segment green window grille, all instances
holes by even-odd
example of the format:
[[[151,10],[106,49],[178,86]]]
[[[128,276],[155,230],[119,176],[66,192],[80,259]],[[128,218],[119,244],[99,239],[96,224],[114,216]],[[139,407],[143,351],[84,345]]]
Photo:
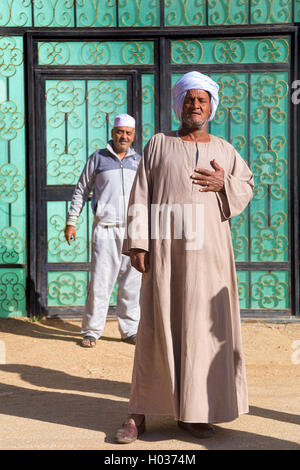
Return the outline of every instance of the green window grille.
[[[38,43],[38,60],[40,65],[51,65],[55,66],[64,65],[86,65],[90,66],[117,65],[133,66],[146,65],[154,65],[154,47],[153,42],[149,41],[103,42],[91,42],[42,42]]]
[[[10,268],[0,267],[0,317],[7,318],[11,316],[15,316],[17,317],[26,315],[26,276],[25,269],[19,268]]]
[[[300,22],[300,0],[294,0],[294,21],[295,23]]]
[[[289,258],[289,250],[288,167],[288,72],[283,72],[240,72],[236,73],[211,73],[211,77],[218,82],[220,102],[214,119],[210,126],[210,132],[231,142],[247,162],[254,174],[255,182],[254,196],[248,208],[240,215],[231,219],[231,230],[234,253],[236,262],[287,262]],[[241,304],[252,309],[289,309],[289,303],[287,271],[280,272],[274,271],[266,272],[239,272]],[[177,130],[179,124],[173,112],[172,127]],[[174,84],[182,74],[172,74],[172,84]],[[247,291],[251,292],[250,299],[243,296]],[[277,292],[272,298],[271,291]]]
[[[255,191],[250,206],[239,216],[231,220],[232,243],[237,267],[241,309],[256,311],[288,311],[291,307],[289,287],[290,279],[289,265],[292,252],[289,242],[290,212],[289,203],[289,120],[289,73],[293,50],[289,35],[216,39],[191,38],[166,40],[170,47],[171,86],[185,71],[197,69],[211,75],[220,85],[220,104],[209,131],[229,140],[251,167],[255,178]],[[114,116],[127,110],[128,96],[137,97],[140,128],[140,148],[159,130],[160,111],[154,99],[161,86],[155,44],[156,40],[144,40],[137,34],[138,40],[99,40],[72,41],[54,40],[36,43],[38,72],[48,74],[43,82],[45,125],[44,133],[45,183],[48,191],[58,191],[57,201],[53,195],[45,203],[46,262],[50,267],[45,279],[49,307],[83,307],[90,277],[86,265],[91,261],[91,231],[93,215],[88,202],[77,222],[78,241],[70,246],[64,240],[63,231],[69,203],[64,196],[77,181],[89,155],[98,148],[104,147],[111,132]],[[0,26],[29,26],[74,27],[102,27],[107,20],[106,27],[157,27],[163,17],[166,28],[208,25],[269,24],[300,22],[300,0],[243,2],[164,0],[164,15],[158,15],[162,2],[104,2],[105,9],[98,1],[26,0],[5,0],[1,5]],[[26,221],[25,110],[23,38],[19,36],[0,37],[0,316],[26,315],[26,278],[27,258]],[[81,74],[84,66],[95,78],[102,70],[119,79],[90,79]],[[109,304],[115,305],[117,296],[116,285]],[[172,128],[177,129],[179,124],[172,113]],[[126,14],[126,9],[134,8],[134,4],[140,6],[130,15]],[[133,96],[133,86],[137,86],[138,94]],[[150,10],[155,16],[149,17],[145,19]],[[118,75],[120,68],[124,76]]]
[[[70,272],[48,272],[48,306],[84,306],[85,302],[88,281],[87,277],[89,273],[80,271],[74,271]]]
[[[47,185],[76,185],[88,156],[98,148],[104,148],[112,130],[115,115],[127,111],[127,80],[46,80],[45,84],[46,114],[46,139]],[[66,201],[47,201],[47,263],[88,263],[91,259],[91,231],[93,219],[90,203],[86,204],[76,224],[77,238],[69,246],[65,240],[64,235],[65,221],[70,202]],[[52,271],[48,274],[48,307],[67,305],[75,307],[82,305],[86,297],[86,288],[82,287],[88,282],[86,273],[75,270],[74,272],[64,273]],[[154,74],[147,73],[141,75],[142,142],[143,146],[155,132],[155,110],[154,106],[155,98],[155,83]],[[117,284],[110,300],[110,305],[115,305],[117,296]],[[82,44],[73,44],[73,50],[82,50]],[[69,290],[71,295],[66,295]]]
[[[46,80],[46,108],[47,136],[46,140],[47,179],[47,185],[72,185],[76,184],[81,173],[88,156],[97,149],[106,147],[106,142],[110,137],[115,115],[127,111],[127,80],[63,80],[59,81]]]
[[[148,141],[155,133],[155,78],[153,74],[143,74],[142,77],[142,132],[142,142],[143,148]]]
[[[113,127],[114,117],[118,114],[127,111],[127,80],[46,80],[46,137],[47,185],[76,185],[89,154],[100,148],[105,148]],[[92,214],[90,203],[86,204],[77,222],[77,239],[68,245],[64,237],[64,229],[68,208],[70,203],[66,201],[47,201],[47,232],[48,248],[47,257],[48,263],[85,263],[91,260],[91,240]],[[71,273],[56,273],[52,272],[48,274],[48,306],[54,306],[67,305],[78,306],[83,304],[86,297],[87,289],[83,287],[87,280],[88,273],[77,272]],[[116,300],[117,285],[109,303],[113,306]],[[70,289],[70,296],[66,295]]]
[[[237,274],[238,290],[239,294],[240,308],[243,309],[265,310],[267,312],[269,309],[282,311],[290,309],[289,298],[289,275],[288,271],[239,271],[238,269]]]
[[[169,27],[215,26],[228,25],[237,26],[251,24],[255,25],[264,24],[279,24],[299,22],[299,0],[209,0],[87,0],[1,0],[0,26],[10,27],[65,28],[153,28],[162,26]],[[160,24],[162,16],[164,23]]]
[[[64,235],[64,231],[67,213],[71,202],[65,201],[47,201],[47,231],[48,253],[48,263],[61,263],[84,262],[90,261],[90,253],[91,245],[90,241],[91,237],[92,217],[90,206],[90,204],[86,204],[77,220],[76,227],[76,241],[74,241],[69,245],[66,241]]]
[[[23,42],[21,37],[0,37],[0,215],[0,312],[0,316],[19,315],[25,315],[26,311],[25,292],[25,270],[22,266],[26,265],[26,205],[25,182],[25,134],[24,111],[24,91]],[[9,266],[5,270],[5,264]]]
[[[75,307],[73,306],[83,307],[85,304],[88,285],[88,273],[83,271],[59,272],[52,271],[48,273],[48,305],[51,307]],[[117,297],[118,293],[116,284],[113,290],[110,301],[110,306],[114,306],[117,301]]]
[[[240,64],[244,63],[255,64],[260,63],[264,64],[275,63],[288,63],[290,56],[290,48],[289,39],[277,37],[278,38],[250,39],[243,39],[221,40],[214,41],[212,40],[177,40],[171,42],[171,63],[175,65],[180,64]]]

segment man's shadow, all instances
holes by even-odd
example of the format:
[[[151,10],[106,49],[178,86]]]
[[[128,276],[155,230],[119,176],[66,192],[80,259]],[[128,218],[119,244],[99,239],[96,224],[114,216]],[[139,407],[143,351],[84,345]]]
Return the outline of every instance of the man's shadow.
[[[42,318],[37,321],[32,320],[28,318],[18,318],[0,318],[0,332],[11,334],[17,336],[23,336],[40,339],[48,339],[68,341],[76,341],[80,334],[80,326],[60,319],[50,319]]]
[[[211,333],[219,343],[219,349],[211,364],[207,380],[207,392],[210,403],[210,409],[214,408],[216,403],[224,401],[224,397],[222,385],[227,387],[231,392],[232,402],[228,405],[233,413],[238,411],[236,382],[243,380],[242,369],[242,360],[240,352],[242,347],[240,342],[240,351],[236,350],[233,345],[233,334],[236,338],[240,337],[237,331],[241,324],[234,324],[230,316],[231,308],[229,294],[227,288],[223,288],[212,300],[211,317]],[[272,419],[295,424],[300,425],[300,416],[273,410],[266,409],[255,406],[249,406],[249,414],[260,417]],[[229,403],[228,398],[225,402]],[[237,338],[236,342],[240,341]]]
[[[100,397],[89,396],[77,393],[71,393],[36,390],[12,385],[0,384],[0,414],[44,422],[69,426],[79,429],[85,429],[105,433],[105,442],[113,442],[113,437],[115,432],[121,425],[120,417],[126,417],[127,411],[127,401],[123,401]],[[107,391],[110,390],[113,396],[113,389],[117,388],[116,382],[112,382],[112,385],[106,384]],[[101,440],[99,437],[99,449],[101,449]],[[57,445],[59,449],[59,437],[57,437]],[[15,427],[17,433],[18,422],[16,422]]]
[[[225,414],[238,417],[237,389],[236,384],[244,380],[241,353],[242,344],[239,342],[240,336],[237,330],[241,324],[235,324],[231,316],[232,307],[230,302],[229,293],[227,288],[223,288],[212,300],[211,311],[211,326],[210,333],[214,336],[215,342],[219,344],[218,351],[212,360],[207,379],[207,390],[209,406],[209,421],[213,422],[215,411],[217,409],[225,410]],[[244,441],[245,448],[261,449],[278,448],[300,449],[300,445],[294,442],[279,439],[268,436],[258,435],[251,433],[223,428],[216,426],[217,431],[214,439],[204,442],[208,449],[223,448],[221,443],[226,444],[226,437],[231,436],[238,440],[235,444],[240,445],[240,440]],[[300,424],[300,417],[289,413],[280,412],[275,410],[266,409],[255,406],[249,406],[249,414],[255,416],[295,424]],[[239,348],[235,349],[233,341],[234,336]],[[229,444],[229,448],[235,448],[234,445]],[[227,398],[225,391],[225,387],[227,391]],[[235,320],[240,322],[239,318]]]
[[[5,364],[0,366],[0,372],[18,374],[23,383],[32,385],[41,389],[11,385],[4,383],[0,383],[0,414],[41,421],[43,422],[71,426],[80,429],[82,428],[105,433],[105,442],[113,442],[114,433],[121,425],[127,414],[128,400],[130,389],[130,383],[98,378],[90,378],[73,376],[63,372],[35,366],[29,366],[22,364]],[[100,396],[89,396],[85,394],[97,394]]]
[[[120,426],[128,411],[128,405],[127,400],[122,401],[109,398],[87,396],[79,393],[73,393],[46,391],[23,387],[4,384],[0,384],[0,414],[38,421],[94,431],[105,434],[104,438],[99,437],[97,449],[101,449],[101,442],[114,443],[114,434]],[[161,448],[161,442],[170,440],[186,442],[194,449],[200,448],[213,449],[299,449],[300,446],[292,442],[249,432],[226,429],[218,427],[216,436],[210,439],[200,440],[179,429],[172,418],[155,418],[149,421],[147,416],[146,432],[139,438],[144,443],[142,448],[156,449],[155,442],[160,443],[158,448]],[[115,395],[118,388],[124,387],[123,383],[106,381],[106,394]],[[129,449],[134,449],[136,444],[132,443]],[[59,436],[55,445],[59,448]],[[15,427],[17,433],[18,422],[16,420]],[[103,387],[99,387],[103,394]],[[122,450],[126,448],[119,446]],[[45,368],[44,373],[48,373]],[[43,382],[41,378],[41,386]]]
[[[40,387],[57,390],[69,390],[73,392],[93,393],[102,394],[113,395],[124,398],[128,398],[130,391],[130,384],[126,382],[122,382],[111,380],[106,380],[102,378],[95,378],[74,376],[58,370],[53,370],[41,367],[22,364],[2,364],[0,367],[0,371],[8,373],[18,374],[22,381],[35,386]],[[1,393],[1,389],[6,388],[6,385],[0,385],[0,395]]]
[[[217,351],[211,363],[207,379],[207,392],[209,408],[209,422],[214,422],[215,415],[223,416],[224,422],[232,419],[225,419],[226,417],[235,419],[239,413],[237,398],[239,392],[243,390],[242,383],[244,378],[241,361],[242,361],[240,351],[235,348],[233,341],[233,334],[235,334],[235,342],[238,343],[239,339],[239,334],[235,330],[241,326],[233,324],[236,321],[240,322],[240,319],[231,318],[231,313],[233,308],[230,302],[229,294],[227,288],[223,288],[211,301],[211,324],[210,333]],[[240,390],[235,386],[239,382]]]
[[[140,440],[149,443],[149,448],[155,448],[153,443],[167,441],[189,442],[189,449],[196,449],[199,445],[199,449],[218,450],[300,450],[300,444],[286,439],[282,439],[258,433],[248,431],[226,428],[216,425],[216,433],[212,438],[201,439],[194,437],[183,430],[179,429],[176,423],[171,417],[167,418],[163,421],[161,417],[157,418],[153,418],[149,426],[146,419],[146,433],[141,435]]]

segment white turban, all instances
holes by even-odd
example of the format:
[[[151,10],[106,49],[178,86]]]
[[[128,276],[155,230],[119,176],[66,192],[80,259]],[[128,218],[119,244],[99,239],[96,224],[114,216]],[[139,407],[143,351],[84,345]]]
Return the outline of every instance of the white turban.
[[[135,128],[135,119],[131,116],[127,114],[120,114],[116,116],[114,120],[114,127],[122,127],[122,126]]]
[[[187,73],[180,78],[172,88],[173,108],[177,119],[181,121],[181,116],[183,107],[184,99],[188,90],[195,89],[200,89],[209,92],[211,96],[211,112],[210,116],[208,120],[211,121],[214,117],[219,101],[218,93],[219,85],[208,76],[196,71],[191,72]]]

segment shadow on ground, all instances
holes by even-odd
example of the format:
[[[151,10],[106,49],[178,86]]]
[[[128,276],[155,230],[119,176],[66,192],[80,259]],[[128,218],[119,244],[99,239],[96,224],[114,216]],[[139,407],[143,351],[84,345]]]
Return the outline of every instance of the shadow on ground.
[[[115,431],[119,428],[127,413],[130,383],[100,378],[81,377],[57,370],[25,364],[4,364],[0,366],[1,375],[6,378],[11,374],[18,374],[23,386],[10,385],[6,383],[0,383],[0,414],[48,423],[99,432],[99,449],[114,443],[113,438]],[[174,441],[175,446],[179,441],[186,442],[195,448],[200,445],[208,449],[265,449],[300,450],[300,445],[294,442],[265,435],[271,429],[272,422],[277,421],[292,425],[300,425],[300,417],[291,413],[251,406],[249,419],[260,418],[267,421],[260,427],[262,434],[233,429],[229,427],[216,426],[216,437],[200,441],[177,427],[172,417],[147,417],[147,429],[138,442],[128,446],[121,446],[121,449],[155,449],[155,442],[162,448],[170,449]],[[80,325],[57,319],[46,319],[39,322],[13,318],[14,319],[0,319],[0,331],[17,336],[25,336],[38,339],[78,342],[81,338]],[[104,337],[108,341],[121,341],[116,338]]]
[[[57,319],[48,319],[44,318],[39,321],[32,321],[26,318],[9,318],[1,319],[0,317],[0,332],[40,339],[48,339],[64,341],[71,341],[80,344],[82,336],[81,333],[81,324],[78,320],[78,324],[69,323],[69,321]],[[101,340],[115,342],[120,342],[122,338],[115,338],[103,336],[102,335]]]
[[[21,380],[34,386],[51,389],[68,390],[75,392],[90,393],[113,395],[118,397],[129,398],[130,388],[130,384],[125,382],[111,381],[100,378],[90,378],[74,376],[61,371],[40,367],[21,364],[7,364],[3,365],[0,365],[0,371],[17,374],[19,375]],[[6,388],[6,386],[0,384],[0,394],[2,387]]]
[[[0,384],[0,414],[7,415],[45,422],[97,431],[105,434],[105,443],[114,443],[113,437],[115,432],[120,426],[127,413],[127,402],[99,396],[87,396],[82,393],[104,394],[128,399],[130,388],[128,383],[108,380],[76,377],[59,371],[24,365],[11,364],[0,366],[0,371],[8,373],[18,373],[23,381],[41,388],[54,389],[61,388],[62,392],[47,390],[37,390],[16,386]],[[146,433],[141,436],[140,441],[151,449],[154,443],[174,440],[203,445],[206,449],[273,449],[300,450],[300,444],[268,436],[216,426],[216,436],[210,439],[198,440],[177,427],[176,422],[171,418],[148,417]],[[299,416],[253,406],[249,409],[251,415],[267,419],[299,424]],[[99,450],[102,438],[99,435]],[[134,450],[135,443],[129,447]],[[67,394],[65,390],[71,391]]]

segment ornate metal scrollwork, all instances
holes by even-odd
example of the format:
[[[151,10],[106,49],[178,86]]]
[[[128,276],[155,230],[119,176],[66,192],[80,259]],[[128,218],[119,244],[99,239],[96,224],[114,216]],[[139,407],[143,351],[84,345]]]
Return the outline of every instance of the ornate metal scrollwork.
[[[267,309],[275,309],[279,306],[282,301],[287,301],[289,293],[289,288],[287,282],[280,281],[280,277],[274,271],[269,273],[262,273],[256,281],[252,285],[252,299],[257,302],[258,308]]]
[[[2,263],[18,263],[20,258],[20,254],[25,252],[25,242],[24,238],[19,235],[18,228],[11,226],[7,226],[3,227],[0,233],[0,259]]]
[[[0,306],[3,311],[9,314],[10,313],[12,314],[18,312],[20,309],[20,304],[25,298],[25,288],[21,280],[16,272],[4,272],[2,275],[0,272]]]
[[[224,74],[219,78],[218,83],[220,87],[219,92],[220,100],[220,104],[215,115],[214,121],[218,124],[223,122],[228,119],[228,115],[230,114],[232,119],[237,123],[241,123],[247,120],[247,116],[240,104],[243,101],[247,99],[248,95],[248,84],[240,80],[238,74]]]
[[[48,289],[48,296],[50,300],[53,304],[58,305],[62,305],[67,306],[74,305],[79,299],[83,305],[85,299],[87,288],[86,282],[78,279],[74,273],[61,273],[56,279],[49,282]]]
[[[67,263],[76,261],[77,256],[86,252],[87,248],[87,244],[86,241],[83,237],[77,236],[75,241],[74,239],[70,245],[66,242],[64,235],[65,219],[60,216],[60,215],[56,214],[50,216],[49,223],[49,228],[52,228],[50,236],[48,240],[48,257],[51,256],[51,260],[55,259],[56,262],[63,262]],[[77,220],[76,229],[78,233],[83,221],[81,215]],[[55,237],[54,235],[53,231],[55,232]]]
[[[19,174],[18,168],[13,164],[7,163],[0,166],[0,198],[3,202],[11,204],[17,200],[19,192],[23,191],[25,185],[25,181],[23,176]]]

